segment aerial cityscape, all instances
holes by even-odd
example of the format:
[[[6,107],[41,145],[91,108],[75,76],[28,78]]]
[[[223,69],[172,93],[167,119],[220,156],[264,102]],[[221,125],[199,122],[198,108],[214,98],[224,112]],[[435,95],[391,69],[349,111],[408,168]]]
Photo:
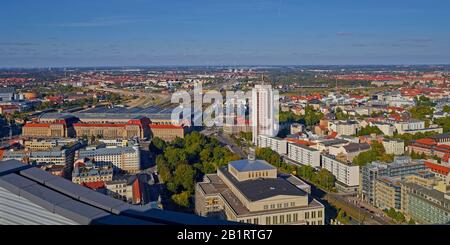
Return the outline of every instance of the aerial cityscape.
[[[28,1],[28,7],[17,2],[0,3],[8,10],[0,16],[1,37],[0,42],[0,225],[240,225],[402,225],[450,225],[450,20],[448,3],[438,2],[431,6],[422,1],[395,1],[384,7],[381,1],[341,2],[317,1],[323,4],[289,1],[167,1],[114,1],[107,3]],[[312,12],[320,10],[314,14],[322,20],[311,22]],[[374,12],[380,16],[373,21]]]

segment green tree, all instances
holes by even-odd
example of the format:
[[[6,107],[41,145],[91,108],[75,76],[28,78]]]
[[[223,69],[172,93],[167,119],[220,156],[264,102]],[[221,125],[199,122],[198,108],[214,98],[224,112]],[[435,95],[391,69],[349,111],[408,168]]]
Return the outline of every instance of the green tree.
[[[171,171],[168,164],[166,160],[163,155],[158,155],[157,159],[156,157],[156,162],[159,175],[162,181],[163,182],[167,182],[172,180],[172,176]]]
[[[299,177],[309,180],[311,180],[313,179],[315,174],[314,169],[312,166],[306,165],[302,165],[302,166],[298,168],[298,173]]]
[[[326,169],[321,169],[316,173],[312,179],[315,182],[327,189],[331,189],[334,188],[336,179],[334,175]]]
[[[174,203],[181,207],[187,208],[190,206],[190,202],[189,200],[190,196],[190,192],[188,191],[187,191],[180,192],[182,193],[172,195],[172,197],[171,198]]]
[[[152,139],[150,146],[150,151],[155,152],[153,153],[159,154],[163,152],[167,145],[165,141],[158,137],[156,137]]]
[[[174,175],[174,183],[179,186],[181,186],[191,194],[194,190],[195,172],[193,168],[189,165],[185,164],[181,164],[176,167],[176,169]]]
[[[188,164],[187,157],[187,156],[184,150],[179,148],[175,148],[171,146],[170,146],[166,148],[164,152],[164,156],[166,159],[169,165],[173,168],[180,164]]]
[[[443,112],[449,113],[450,111],[450,106],[446,105],[443,107]]]
[[[349,115],[344,113],[340,107],[337,107],[335,110],[335,115],[337,120],[347,120],[351,117]]]
[[[369,125],[365,127],[360,129],[357,134],[357,136],[362,136],[374,134],[379,135],[383,135],[383,133],[378,127],[374,126],[369,126]]]
[[[442,127],[444,132],[445,133],[449,133],[450,131],[450,117],[445,117],[443,118],[439,118],[435,120],[435,123]]]

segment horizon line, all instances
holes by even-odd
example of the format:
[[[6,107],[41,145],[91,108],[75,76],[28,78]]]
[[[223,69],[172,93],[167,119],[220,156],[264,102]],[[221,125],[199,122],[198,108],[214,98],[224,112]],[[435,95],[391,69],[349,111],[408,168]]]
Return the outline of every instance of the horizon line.
[[[102,65],[85,66],[83,65],[65,66],[24,66],[0,67],[0,70],[19,69],[61,69],[74,68],[78,69],[93,68],[154,68],[177,67],[293,67],[344,67],[355,66],[364,67],[387,66],[446,66],[450,66],[450,63],[429,63],[393,64],[386,63],[388,64],[309,64],[305,65],[295,64],[282,64],[278,65],[272,64],[243,64],[239,65],[233,64],[202,65],[191,65],[187,64],[183,65],[169,65],[165,64],[157,65]]]

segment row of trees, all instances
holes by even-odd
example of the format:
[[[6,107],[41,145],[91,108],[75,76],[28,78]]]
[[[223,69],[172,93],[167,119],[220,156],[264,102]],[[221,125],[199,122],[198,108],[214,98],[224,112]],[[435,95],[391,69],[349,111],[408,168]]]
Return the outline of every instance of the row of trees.
[[[190,207],[190,198],[194,191],[195,182],[202,179],[203,175],[216,172],[217,168],[225,165],[230,161],[241,159],[238,155],[232,153],[226,148],[221,146],[219,142],[213,138],[209,138],[197,132],[194,132],[186,135],[184,139],[177,138],[169,144],[158,138],[154,138],[149,149],[157,155],[156,162],[161,181],[165,183],[168,189],[171,193],[173,202],[182,207]]]
[[[391,218],[398,223],[406,223],[406,219],[406,218],[402,212],[398,211],[397,211],[393,208],[389,208],[391,209],[385,210],[385,212],[387,215],[387,216]],[[416,222],[411,218],[407,223],[410,224],[415,224]]]
[[[335,185],[336,180],[334,175],[326,169],[321,169],[317,171],[312,167],[308,165],[304,165],[298,168],[298,176],[311,182],[317,185],[330,191],[334,191]]]

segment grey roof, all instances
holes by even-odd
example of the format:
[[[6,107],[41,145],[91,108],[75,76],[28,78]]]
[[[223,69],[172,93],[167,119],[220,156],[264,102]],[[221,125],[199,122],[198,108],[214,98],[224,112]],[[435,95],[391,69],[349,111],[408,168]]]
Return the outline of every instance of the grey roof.
[[[349,142],[347,140],[339,139],[331,139],[333,140],[328,140],[320,142],[320,144],[324,145],[325,146],[330,146],[338,144],[344,144]]]
[[[450,199],[446,199],[445,197],[445,193],[434,189],[430,189],[415,183],[403,182],[402,181],[402,185],[404,185],[414,189],[416,191],[410,194],[412,194],[420,197],[421,198],[426,200],[433,205],[437,205],[437,204],[428,198],[423,196],[426,195],[437,200],[441,203],[438,205],[442,208],[445,203],[446,209],[446,210],[450,211]]]
[[[119,109],[123,110],[114,112],[113,111],[101,112],[91,113],[93,112],[87,112],[65,113],[46,113],[42,114],[39,118],[44,119],[55,119],[71,117],[73,116],[79,118],[82,122],[84,118],[85,119],[115,119],[119,120],[121,119],[125,120],[134,119],[139,119],[144,116],[150,119],[157,120],[171,120],[171,110],[163,110],[159,112],[155,112],[149,113],[144,110],[143,112],[139,111],[123,111],[124,107]]]
[[[443,134],[439,134],[431,136],[428,138],[437,139],[445,139],[450,138],[450,134],[449,133],[445,133]]]
[[[0,87],[0,93],[15,93],[15,88],[13,87]]]
[[[280,195],[299,196],[304,196],[308,194],[295,186],[283,178],[264,178],[248,180],[243,181],[239,181],[233,176],[228,172],[228,167],[222,167],[219,171],[224,174],[228,180],[230,180],[235,187],[248,199],[252,201],[257,201],[276,196]]]
[[[30,168],[31,166],[25,164],[21,162],[14,160],[9,160],[1,162],[3,164],[0,164],[0,176],[4,175],[18,171]]]
[[[136,207],[129,204],[105,195],[103,195],[90,189],[73,183],[60,177],[54,176],[44,171],[19,162],[14,160],[0,162],[0,187],[37,205],[40,206],[50,212],[57,214],[74,221],[79,224],[137,225],[168,224],[182,224],[187,225],[202,224],[219,225],[236,224],[232,222],[209,219],[193,215],[167,211],[151,209],[148,205]],[[20,215],[21,210],[17,207],[17,215]]]
[[[130,147],[119,147],[115,148],[101,148],[93,150],[80,150],[80,156],[81,158],[94,156],[101,155],[119,155],[125,153],[134,153],[136,150],[134,148]]]
[[[356,152],[370,149],[370,145],[367,143],[351,143],[342,147],[348,152]]]
[[[314,152],[318,151],[317,149],[309,147],[309,146],[304,145],[296,143],[290,142],[289,141],[289,145],[291,145],[302,148],[306,150]]]
[[[237,171],[241,172],[256,171],[267,170],[271,170],[276,169],[276,168],[265,161],[263,160],[253,160],[245,159],[243,160],[239,160],[230,162],[229,165],[233,166]]]

